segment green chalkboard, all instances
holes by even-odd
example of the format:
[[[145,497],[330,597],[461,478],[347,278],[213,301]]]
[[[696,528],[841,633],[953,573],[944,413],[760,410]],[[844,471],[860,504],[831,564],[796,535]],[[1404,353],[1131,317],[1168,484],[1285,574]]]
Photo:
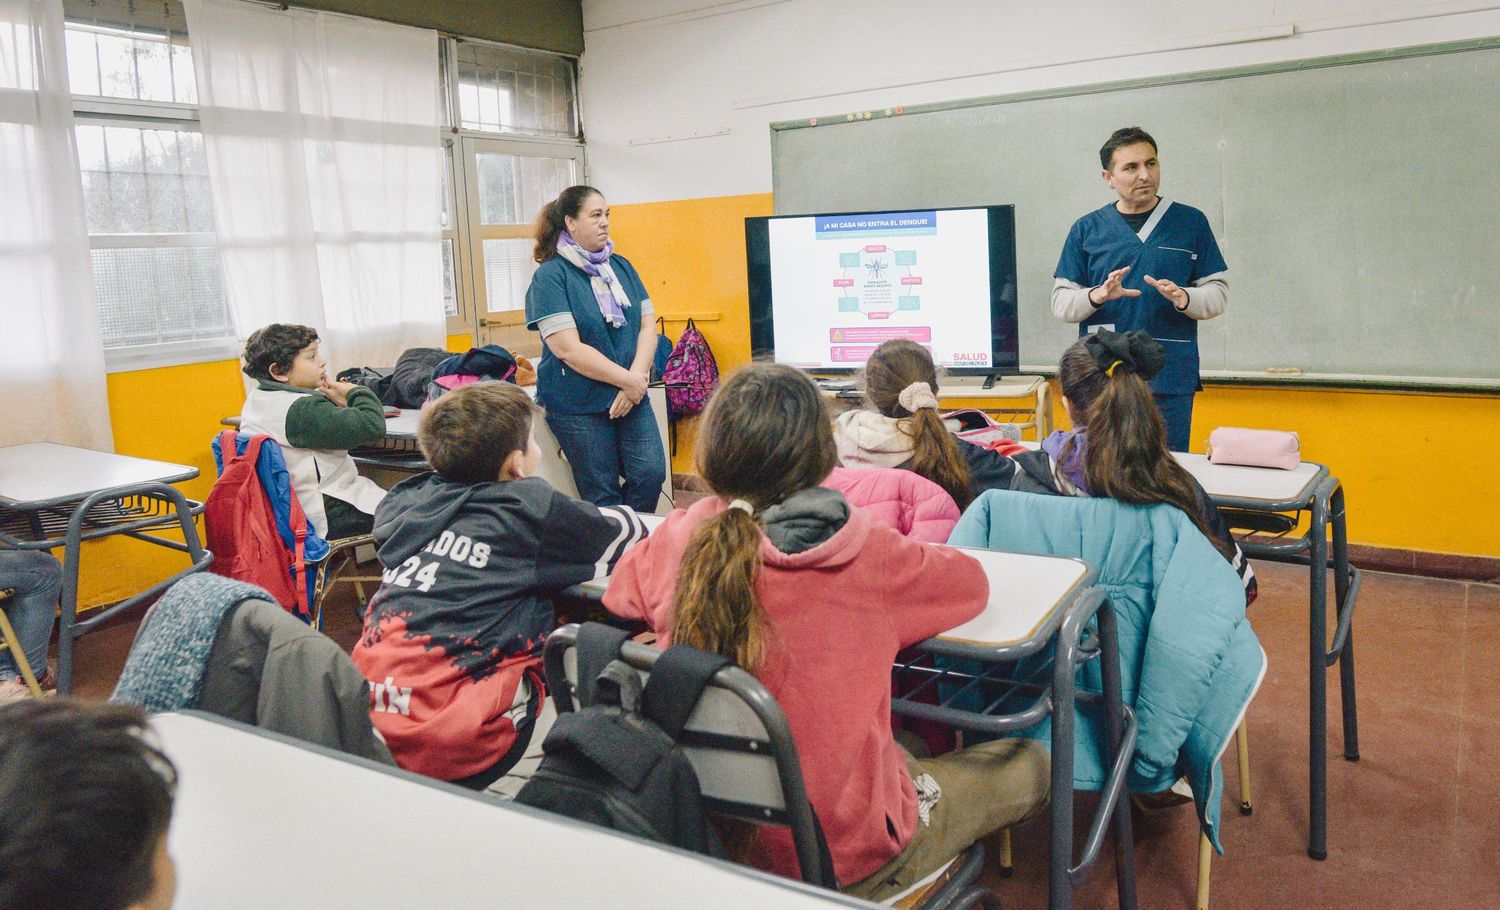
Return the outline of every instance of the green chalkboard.
[[[1165,196],[1205,211],[1231,269],[1228,313],[1198,327],[1205,377],[1405,386],[1500,388],[1500,39],[1495,39],[963,102],[778,123],[772,126],[775,211],[786,214],[1008,203],[1016,205],[1022,365],[1050,368],[1077,333],[1051,316],[1048,299],[1060,247],[1073,219],[1116,198],[1099,177],[1098,147],[1117,126],[1142,125],[1158,139]]]

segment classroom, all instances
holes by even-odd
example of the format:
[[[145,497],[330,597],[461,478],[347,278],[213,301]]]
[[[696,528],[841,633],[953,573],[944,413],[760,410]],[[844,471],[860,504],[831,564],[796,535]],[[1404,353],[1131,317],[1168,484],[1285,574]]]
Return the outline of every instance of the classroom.
[[[154,777],[128,779],[162,803],[129,896],[88,906],[468,906],[505,894],[542,905],[751,905],[1344,908],[1500,906],[1500,787],[1485,760],[1500,755],[1500,694],[1483,646],[1500,632],[1500,494],[1483,476],[1500,444],[1500,309],[1486,305],[1500,191],[1486,164],[1500,130],[1500,3],[1337,0],[1029,4],[812,0],[0,0],[0,334],[0,768],[0,783],[83,756],[120,730]],[[641,699],[660,646],[677,639],[751,671],[721,669],[677,734],[701,781],[714,850],[652,845],[544,811],[530,769],[595,698]],[[85,891],[25,892],[28,851],[0,848],[0,906],[83,906]],[[43,787],[0,797],[0,827],[47,841]],[[794,254],[825,304],[789,310],[787,235],[804,227],[821,235]],[[995,816],[926,860],[946,800]],[[945,324],[945,269],[986,286]],[[873,538],[827,566],[811,559],[868,524]],[[1089,225],[1143,256],[1123,274]],[[603,625],[637,637],[595,665]],[[834,705],[846,723],[805,723]]]

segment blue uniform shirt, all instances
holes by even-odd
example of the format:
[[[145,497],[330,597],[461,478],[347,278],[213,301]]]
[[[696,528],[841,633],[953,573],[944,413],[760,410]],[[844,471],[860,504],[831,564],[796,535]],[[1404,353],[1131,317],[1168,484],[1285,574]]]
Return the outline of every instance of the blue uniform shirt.
[[[594,294],[589,276],[560,256],[554,256],[539,266],[526,293],[526,317],[528,327],[536,331],[538,321],[553,314],[572,313],[580,340],[627,370],[633,364],[641,328],[641,303],[649,297],[634,267],[623,256],[611,255],[610,264],[631,303],[624,311],[625,324],[617,329],[606,323]],[[538,403],[558,414],[583,414],[607,412],[619,391],[615,386],[586,377],[569,368],[544,344],[538,371]]]
[[[1106,302],[1079,325],[1080,337],[1098,326],[1111,326],[1117,331],[1144,330],[1164,345],[1166,365],[1150,385],[1157,394],[1188,394],[1200,388],[1197,322],[1179,311],[1144,280],[1146,276],[1170,280],[1186,288],[1198,279],[1227,269],[1206,217],[1196,208],[1162,199],[1157,206],[1167,206],[1144,242],[1132,231],[1113,203],[1079,218],[1070,229],[1054,276],[1087,287],[1102,285],[1114,269],[1131,267],[1121,286],[1142,291],[1140,297],[1125,297]]]

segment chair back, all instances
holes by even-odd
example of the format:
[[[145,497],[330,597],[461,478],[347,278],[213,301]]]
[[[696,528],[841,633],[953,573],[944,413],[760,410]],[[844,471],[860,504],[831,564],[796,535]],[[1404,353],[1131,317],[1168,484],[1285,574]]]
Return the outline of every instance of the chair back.
[[[764,686],[745,670],[731,665],[719,671],[700,697],[678,740],[697,774],[706,809],[712,813],[757,824],[782,826],[790,828],[804,882],[837,888],[824,839],[805,790],[796,749],[785,714]],[[577,624],[568,624],[552,632],[545,645],[544,659],[548,688],[560,714],[575,710],[573,694],[578,686]],[[661,650],[627,640],[620,649],[620,659],[637,672],[645,683]]]

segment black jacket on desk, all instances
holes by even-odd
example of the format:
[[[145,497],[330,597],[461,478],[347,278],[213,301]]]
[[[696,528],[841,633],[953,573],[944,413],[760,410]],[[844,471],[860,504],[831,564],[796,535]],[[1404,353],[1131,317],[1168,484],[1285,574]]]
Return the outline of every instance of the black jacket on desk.
[[[572,585],[607,576],[620,556],[647,534],[644,524],[630,507],[599,507],[562,495],[541,478],[475,484],[453,483],[430,471],[397,484],[376,509],[374,532],[384,583],[370,603],[353,659],[372,684],[372,717],[400,766],[449,781],[471,776],[496,765],[517,741],[516,723],[543,694],[539,665],[542,643],[555,624],[550,596]]]

